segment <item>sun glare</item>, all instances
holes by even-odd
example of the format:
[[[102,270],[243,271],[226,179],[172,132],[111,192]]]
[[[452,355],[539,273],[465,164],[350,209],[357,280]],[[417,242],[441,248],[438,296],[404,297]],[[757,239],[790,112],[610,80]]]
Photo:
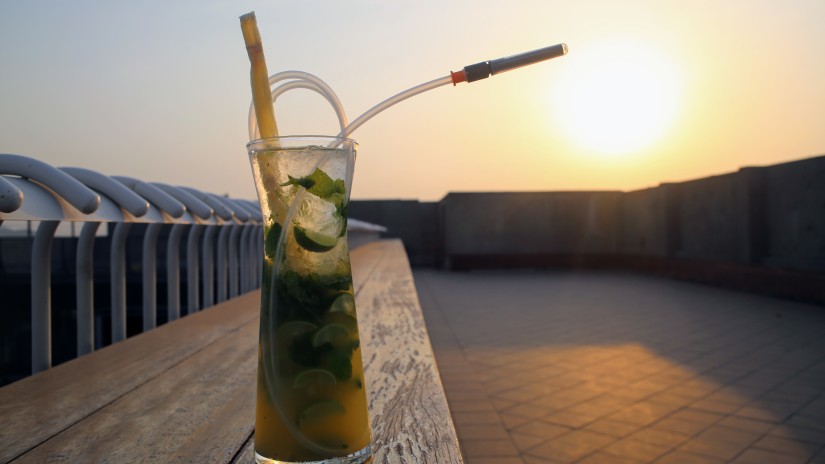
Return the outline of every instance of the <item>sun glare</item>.
[[[607,155],[621,155],[628,154],[647,146],[661,138],[674,121],[680,105],[681,87],[681,77],[676,67],[668,57],[642,42],[620,42],[616,41],[589,47],[582,46],[579,52],[571,44],[571,52],[564,67],[564,74],[553,98],[556,115],[568,134],[582,147]]]

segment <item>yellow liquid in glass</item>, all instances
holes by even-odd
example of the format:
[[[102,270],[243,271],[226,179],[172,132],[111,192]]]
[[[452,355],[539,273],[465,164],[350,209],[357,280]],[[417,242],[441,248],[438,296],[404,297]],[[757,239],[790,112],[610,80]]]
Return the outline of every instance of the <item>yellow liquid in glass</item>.
[[[263,271],[255,439],[255,451],[259,460],[294,462],[334,460],[360,452],[370,444],[370,432],[362,362],[346,236],[347,184],[344,179],[350,175],[355,152],[314,146],[294,149],[277,148],[249,151],[264,218],[265,253]]]

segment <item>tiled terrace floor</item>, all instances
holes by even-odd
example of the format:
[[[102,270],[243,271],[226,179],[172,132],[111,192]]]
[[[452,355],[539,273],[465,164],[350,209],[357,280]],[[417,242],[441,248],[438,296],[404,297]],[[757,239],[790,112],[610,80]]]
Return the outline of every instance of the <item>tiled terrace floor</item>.
[[[602,463],[825,463],[825,308],[732,292],[694,284],[620,273],[561,273],[518,271],[455,273],[415,271],[415,279],[445,389],[467,464]]]

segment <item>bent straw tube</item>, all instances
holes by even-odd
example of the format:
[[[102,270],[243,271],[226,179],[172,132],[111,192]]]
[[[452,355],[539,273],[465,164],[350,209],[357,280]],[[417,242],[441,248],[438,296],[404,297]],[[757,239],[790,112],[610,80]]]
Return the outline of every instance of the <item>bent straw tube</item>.
[[[419,94],[451,83],[455,85],[462,82],[470,83],[514,69],[565,55],[569,52],[566,43],[559,44],[498,59],[486,61],[467,66],[460,71],[450,73],[450,75],[429,81],[399,93],[379,103],[345,126],[346,118],[343,108],[334,92],[325,82],[311,74],[299,71],[288,71],[271,76],[269,81],[271,85],[284,80],[293,80],[273,89],[271,95],[272,102],[285,91],[297,88],[303,88],[313,90],[326,98],[337,114],[341,128],[338,137],[348,137],[359,127],[378,114],[400,102]],[[251,106],[249,116],[249,130],[250,140],[255,139],[258,134],[258,127]],[[259,134],[265,137],[262,127]]]

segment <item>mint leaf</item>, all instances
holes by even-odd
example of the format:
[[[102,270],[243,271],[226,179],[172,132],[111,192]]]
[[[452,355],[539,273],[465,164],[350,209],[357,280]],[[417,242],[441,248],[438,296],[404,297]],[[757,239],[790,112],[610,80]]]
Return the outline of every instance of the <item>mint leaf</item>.
[[[336,192],[336,187],[335,183],[330,176],[317,167],[316,170],[310,175],[298,178],[288,176],[289,180],[281,185],[284,186],[291,185],[304,187],[309,192],[319,197],[326,199],[331,195]],[[343,183],[342,179],[340,182]]]
[[[265,253],[270,259],[274,259],[277,251],[277,246],[280,236],[282,229],[281,224],[275,222],[270,226],[265,229]]]

